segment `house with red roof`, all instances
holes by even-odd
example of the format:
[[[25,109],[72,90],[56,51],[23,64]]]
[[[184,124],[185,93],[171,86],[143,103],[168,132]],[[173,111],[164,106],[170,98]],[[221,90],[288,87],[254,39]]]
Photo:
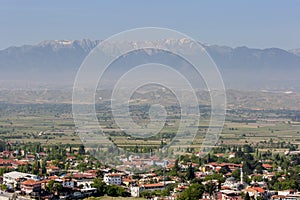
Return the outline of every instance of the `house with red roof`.
[[[255,199],[260,196],[261,197],[265,197],[266,195],[266,193],[264,189],[260,187],[248,187],[242,190],[242,192],[246,194],[247,192],[249,195],[249,196],[254,198]]]
[[[41,183],[42,182],[31,179],[30,179],[23,181],[21,184],[21,191],[25,193],[25,194],[29,194],[33,192],[40,192],[41,190]]]
[[[52,175],[58,174],[59,172],[59,167],[52,165],[48,166],[47,165],[46,170],[47,174]]]
[[[265,163],[266,164],[262,164],[262,167],[267,170],[272,170],[273,168],[273,166],[269,164]]]

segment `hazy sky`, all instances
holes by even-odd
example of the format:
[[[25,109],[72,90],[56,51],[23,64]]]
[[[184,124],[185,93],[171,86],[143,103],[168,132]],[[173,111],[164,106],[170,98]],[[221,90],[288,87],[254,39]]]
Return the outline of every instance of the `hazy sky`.
[[[43,40],[56,39],[80,39],[84,38],[97,39],[105,39],[111,35],[128,29],[147,26],[155,26],[169,28],[182,32],[204,43],[223,45],[228,45],[233,47],[240,46],[256,47],[257,48],[278,47],[286,49],[300,48],[300,1],[294,0],[285,1],[267,0],[257,0],[245,1],[241,0],[223,1],[212,0],[202,1],[198,0],[196,1],[152,0],[148,1],[136,0],[109,0],[105,1],[51,0],[47,1],[33,0],[0,0],[0,23],[1,27],[0,32],[0,50],[12,45],[35,44]]]

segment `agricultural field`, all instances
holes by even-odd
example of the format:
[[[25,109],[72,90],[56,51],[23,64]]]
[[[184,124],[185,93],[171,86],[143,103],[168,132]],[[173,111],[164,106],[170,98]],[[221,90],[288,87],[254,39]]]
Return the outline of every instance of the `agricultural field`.
[[[1,91],[3,96],[0,105],[0,138],[7,141],[24,143],[31,142],[38,142],[42,144],[81,144],[81,141],[77,134],[72,115],[72,108],[71,101],[66,98],[68,95],[60,91],[56,93],[54,91],[32,92],[26,92],[23,96],[21,94]],[[261,104],[258,99],[268,99],[268,101],[279,94],[256,93],[257,98],[246,96],[245,93],[229,91],[229,100],[225,124],[221,135],[217,144],[248,144],[277,149],[278,144],[283,150],[286,144],[300,144],[300,124],[297,118],[299,114],[299,110],[295,109],[294,103],[298,101],[298,94],[294,94],[287,102],[292,102],[292,104],[287,104],[285,109],[278,106],[277,102],[281,103],[282,100],[275,99],[271,104],[273,106],[269,109],[260,109]],[[139,137],[133,137],[123,130],[119,129],[114,121],[106,98],[106,100],[97,104],[96,107],[99,123],[107,138],[119,147],[127,149],[131,149],[137,146],[148,149],[152,148],[156,149],[169,144],[177,133],[180,120],[178,113],[178,106],[167,105],[168,116],[166,124],[159,133],[151,135]],[[186,147],[192,148],[196,151],[201,147],[209,122],[209,105],[204,102],[199,107],[202,113],[198,127],[198,132],[193,141],[182,139],[181,145],[187,143]],[[146,104],[139,103],[134,105],[133,114],[132,116],[137,124],[142,124],[148,121],[147,108]],[[10,102],[11,95],[22,96],[17,102]],[[55,94],[57,94],[59,102],[53,102]],[[240,101],[244,102],[245,108],[240,108]],[[188,135],[190,130],[186,129],[184,134]],[[238,103],[232,104],[234,98]],[[197,126],[196,124],[191,124],[191,128]],[[271,141],[272,145],[265,145]],[[286,95],[281,98],[288,98]],[[31,96],[32,102],[29,101]]]
[[[0,127],[0,136],[2,140],[8,140],[12,142],[38,142],[42,144],[57,144],[61,143],[76,144],[80,144],[80,141],[76,133],[72,116],[70,112],[70,105],[57,105],[23,104],[1,104]]]

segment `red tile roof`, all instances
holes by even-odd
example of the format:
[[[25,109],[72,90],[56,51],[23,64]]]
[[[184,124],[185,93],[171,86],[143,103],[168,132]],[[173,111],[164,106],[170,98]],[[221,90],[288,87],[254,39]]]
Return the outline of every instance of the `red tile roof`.
[[[112,174],[108,174],[108,176],[113,177],[118,177],[123,175],[121,174],[114,173]]]
[[[49,176],[48,179],[54,180],[60,178],[57,176]]]
[[[30,179],[27,180],[22,182],[21,184],[24,185],[28,185],[33,186],[34,185],[41,184],[41,182]]]
[[[272,169],[274,167],[272,165],[268,164],[262,164],[262,167],[266,169]]]
[[[151,184],[146,184],[142,185],[146,188],[157,187],[162,187],[165,185],[162,183],[155,183]]]
[[[260,193],[264,193],[266,191],[262,188],[258,187],[253,187],[253,189]]]
[[[72,177],[76,179],[76,178],[79,179],[85,178],[90,179],[97,177],[96,176],[96,174],[90,173],[74,173],[76,174],[72,174]]]
[[[59,167],[57,167],[52,165],[47,167],[46,168],[46,169],[59,170]]]
[[[130,183],[135,181],[131,179],[125,179],[127,178],[123,179],[123,182],[127,182]]]

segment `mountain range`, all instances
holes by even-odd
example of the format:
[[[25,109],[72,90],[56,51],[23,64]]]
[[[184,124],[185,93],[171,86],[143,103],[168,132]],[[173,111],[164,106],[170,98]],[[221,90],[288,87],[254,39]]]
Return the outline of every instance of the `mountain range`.
[[[10,47],[0,51],[0,71],[1,89],[6,88],[10,88],[55,87],[55,88],[72,86],[77,71],[84,59],[90,52],[94,48],[100,43],[100,39],[95,41],[87,39],[70,41],[66,40],[60,40],[44,41],[36,45],[25,45],[18,47]],[[224,80],[225,86],[232,89],[287,91],[287,90],[300,91],[300,49],[288,50],[277,48],[257,49],[245,47],[232,48],[227,46],[209,45],[202,44],[211,57],[218,66]],[[151,57],[158,61],[162,58],[161,53],[156,51],[150,52],[145,50],[134,55],[128,57],[127,65],[131,65],[151,60]],[[182,48],[192,54],[195,53],[189,45],[188,41],[171,39],[170,40],[160,41],[177,48]],[[121,62],[116,63],[115,70],[122,69],[126,64]],[[119,47],[123,45],[135,45],[135,42],[122,42],[121,44],[112,44]],[[178,61],[176,59],[167,63],[171,65]],[[108,47],[113,51],[116,49]]]

